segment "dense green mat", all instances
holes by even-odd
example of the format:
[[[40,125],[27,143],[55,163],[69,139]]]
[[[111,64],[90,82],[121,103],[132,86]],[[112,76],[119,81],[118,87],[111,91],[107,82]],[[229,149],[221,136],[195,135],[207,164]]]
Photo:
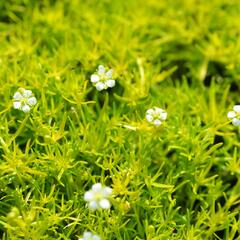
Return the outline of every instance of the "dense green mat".
[[[104,240],[205,240],[222,239],[229,240],[240,239],[240,130],[227,118],[227,114],[240,100],[240,0],[234,0],[98,0],[38,0],[0,0],[0,221],[0,239],[11,239],[40,240],[67,239],[78,240],[86,230],[98,235]],[[113,189],[110,210],[90,211],[84,199],[85,192],[98,182]],[[89,80],[91,76],[100,64],[113,69],[116,87],[98,92]],[[37,103],[28,114],[13,108],[13,95],[20,87],[31,90],[37,99]],[[159,127],[152,126],[145,118],[146,111],[154,106],[165,109],[168,114],[167,120]]]

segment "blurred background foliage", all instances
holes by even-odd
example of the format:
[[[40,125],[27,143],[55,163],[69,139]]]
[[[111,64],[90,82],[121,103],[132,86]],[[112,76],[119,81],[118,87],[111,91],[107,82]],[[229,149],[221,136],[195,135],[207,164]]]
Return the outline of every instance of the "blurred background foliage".
[[[231,82],[233,89],[239,87],[240,57],[239,28],[240,4],[238,0],[217,0],[209,1],[203,0],[143,1],[130,0],[126,1],[111,1],[107,0],[99,1],[87,0],[89,1],[47,0],[36,1],[32,0],[2,0],[0,4],[0,13],[1,29],[9,29],[1,35],[2,40],[7,38],[10,42],[16,35],[23,34],[22,39],[27,38],[26,34],[32,36],[32,44],[35,51],[43,53],[42,48],[47,48],[51,52],[63,46],[70,38],[69,49],[79,49],[80,45],[84,48],[91,49],[90,53],[80,51],[77,59],[87,66],[85,54],[91,55],[89,60],[97,61],[105,59],[119,65],[120,70],[125,70],[127,65],[135,65],[136,56],[144,59],[147,64],[158,65],[161,71],[168,70],[174,68],[173,80],[186,76],[190,82],[199,81],[208,86],[213,78],[224,87],[224,82]],[[27,33],[23,33],[20,28],[8,27],[16,24],[21,24],[22,30],[31,30]],[[77,36],[78,31],[81,31],[81,36]],[[161,80],[160,76],[156,81]],[[100,52],[96,52],[99,47]]]

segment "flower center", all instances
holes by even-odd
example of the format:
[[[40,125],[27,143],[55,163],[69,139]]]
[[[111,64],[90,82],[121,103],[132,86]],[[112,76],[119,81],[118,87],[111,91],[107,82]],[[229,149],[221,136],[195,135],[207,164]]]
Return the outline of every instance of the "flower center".
[[[96,193],[95,194],[95,200],[99,201],[100,200],[103,198],[102,193],[100,192]]]
[[[161,115],[159,113],[155,113],[152,115],[154,119],[161,119]]]
[[[28,104],[28,98],[24,97],[26,98],[24,98],[20,100],[21,104],[21,105],[25,105]]]

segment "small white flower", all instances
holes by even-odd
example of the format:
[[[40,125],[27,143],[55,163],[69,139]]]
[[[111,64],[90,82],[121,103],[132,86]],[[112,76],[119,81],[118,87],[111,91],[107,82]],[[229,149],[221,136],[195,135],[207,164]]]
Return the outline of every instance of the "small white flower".
[[[37,101],[33,94],[31,90],[26,90],[23,88],[19,88],[17,92],[14,94],[13,99],[13,106],[16,110],[17,109],[21,110],[26,113],[30,112],[32,106],[36,105]]]
[[[160,108],[156,107],[155,107],[151,109],[148,109],[146,112],[146,120],[150,123],[156,126],[160,126],[164,120],[165,121],[167,118],[167,112],[164,110]]]
[[[111,206],[110,201],[107,199],[111,196],[112,192],[112,189],[109,187],[103,187],[101,183],[97,183],[93,185],[91,189],[84,194],[84,200],[88,202],[88,207],[92,210],[101,209],[99,208],[105,209],[109,209]]]
[[[106,69],[103,65],[99,65],[98,68],[95,73],[91,75],[91,79],[90,80],[99,92],[105,89],[114,87],[115,85],[115,80],[113,78],[113,70],[111,69],[110,68],[107,72]]]
[[[101,238],[99,236],[87,231],[83,233],[83,237],[78,239],[79,240],[101,240]]]
[[[229,111],[227,115],[228,118],[232,120],[232,124],[235,126],[240,126],[240,105],[236,105],[233,107],[233,111]]]

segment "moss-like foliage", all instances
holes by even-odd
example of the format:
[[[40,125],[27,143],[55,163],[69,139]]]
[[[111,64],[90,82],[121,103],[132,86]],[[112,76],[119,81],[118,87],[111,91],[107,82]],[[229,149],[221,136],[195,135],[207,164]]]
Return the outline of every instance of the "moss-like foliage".
[[[240,0],[127,0],[62,0],[57,1],[41,0],[0,0],[0,206],[0,238],[4,240],[42,240],[67,239],[76,240],[82,236],[84,231],[90,231],[100,236],[104,240],[233,240],[240,238],[240,221],[239,217],[240,203],[240,130],[229,122],[227,114],[235,104],[240,103]],[[110,210],[90,211],[83,197],[93,184],[99,182],[113,189]],[[115,87],[98,92],[89,79],[100,63],[114,70]],[[38,101],[28,114],[13,108],[13,95],[20,87],[31,90]],[[159,127],[149,124],[145,118],[146,111],[154,107],[163,108],[168,114],[166,121]]]

